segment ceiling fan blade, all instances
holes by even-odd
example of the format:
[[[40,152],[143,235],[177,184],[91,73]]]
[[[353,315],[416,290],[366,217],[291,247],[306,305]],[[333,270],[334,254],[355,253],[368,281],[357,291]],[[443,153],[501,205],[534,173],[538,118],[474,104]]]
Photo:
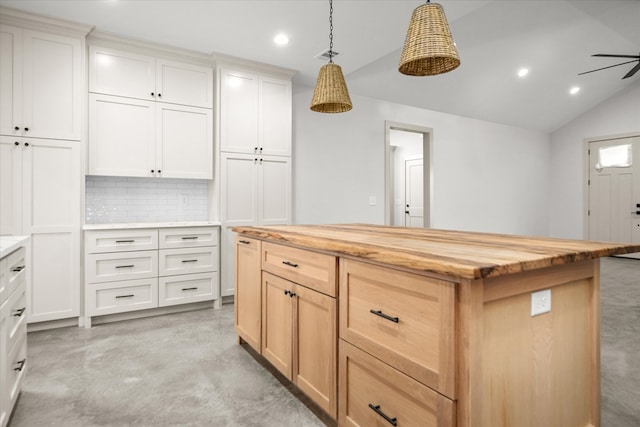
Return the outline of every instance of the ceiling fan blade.
[[[592,57],[605,57],[624,58],[633,58],[640,59],[640,55],[626,55],[608,54],[593,54]]]
[[[633,61],[629,61],[613,65],[585,72],[581,73],[577,74],[579,75],[582,75],[602,70],[619,66],[635,62],[639,61],[637,60],[631,60]]]
[[[640,70],[640,62],[638,62],[638,64],[631,69],[622,79],[625,79],[632,76]]]

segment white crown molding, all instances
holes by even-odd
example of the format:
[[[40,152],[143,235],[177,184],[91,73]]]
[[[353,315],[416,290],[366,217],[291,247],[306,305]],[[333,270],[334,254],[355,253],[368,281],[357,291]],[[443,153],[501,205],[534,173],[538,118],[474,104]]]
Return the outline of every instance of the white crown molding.
[[[3,6],[0,6],[0,23],[7,25],[12,25],[35,30],[40,30],[73,36],[78,36],[85,37],[94,27],[90,25],[80,23],[61,19],[56,19],[32,13],[29,13]]]

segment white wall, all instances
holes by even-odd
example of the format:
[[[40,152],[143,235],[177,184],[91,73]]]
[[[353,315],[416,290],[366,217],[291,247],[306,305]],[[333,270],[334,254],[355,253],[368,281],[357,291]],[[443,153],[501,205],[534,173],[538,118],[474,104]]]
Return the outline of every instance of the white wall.
[[[584,235],[584,214],[585,210],[584,189],[584,139],[630,133],[640,133],[640,81],[611,98],[551,134],[551,159],[550,236],[555,237],[583,239]]]
[[[293,218],[295,223],[347,223],[351,222],[384,223],[384,144],[385,120],[433,128],[433,187],[432,228],[439,228],[537,235],[548,235],[549,139],[548,134],[356,96],[352,96],[354,110],[340,114],[320,114],[309,111],[311,89],[296,88],[294,95],[294,135]],[[377,206],[368,206],[369,195],[377,198]]]

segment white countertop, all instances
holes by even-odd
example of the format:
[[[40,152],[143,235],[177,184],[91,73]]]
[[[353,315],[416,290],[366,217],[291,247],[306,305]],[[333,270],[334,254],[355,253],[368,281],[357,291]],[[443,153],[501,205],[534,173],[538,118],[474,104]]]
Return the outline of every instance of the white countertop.
[[[19,247],[24,246],[28,243],[29,237],[27,236],[16,236],[12,235],[10,236],[0,236],[0,258],[3,258],[8,255]]]
[[[83,230],[100,230],[123,229],[133,229],[156,228],[167,228],[190,227],[215,226],[220,226],[221,222],[209,221],[186,221],[182,222],[178,221],[179,222],[164,222],[142,223],[116,223],[94,224],[86,224],[83,226]]]

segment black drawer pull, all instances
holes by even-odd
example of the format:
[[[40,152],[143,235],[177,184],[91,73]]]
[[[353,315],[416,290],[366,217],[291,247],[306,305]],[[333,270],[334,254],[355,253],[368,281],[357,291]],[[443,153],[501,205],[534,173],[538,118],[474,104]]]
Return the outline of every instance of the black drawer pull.
[[[391,321],[397,323],[399,322],[399,318],[397,317],[393,317],[385,314],[380,310],[375,310],[371,309],[370,312],[371,313],[383,318]]]
[[[121,265],[119,266],[115,266],[116,269],[127,268],[132,268],[136,265]]]
[[[198,287],[191,287],[187,288],[182,288],[182,291],[197,290],[198,290]]]
[[[125,298],[130,298],[136,296],[133,294],[130,294],[126,295],[119,295],[115,296],[116,299]]]
[[[194,263],[199,261],[197,259],[193,259],[191,260],[183,260],[180,262],[185,263]]]
[[[198,238],[198,236],[184,236],[180,238],[183,240],[197,240]]]
[[[242,244],[246,244],[246,245],[250,244],[250,241],[242,240],[237,241]]]
[[[25,270],[25,265],[23,265],[21,266],[15,267],[10,271],[15,272],[19,272],[23,270],[24,268]]]
[[[26,358],[25,358],[21,360],[16,362],[16,364],[19,366],[15,368],[14,367],[14,371],[22,371],[26,362]]]
[[[282,265],[283,264],[290,266],[294,268],[297,268],[298,266],[298,264],[293,263],[289,261],[282,261]]]
[[[288,290],[284,290],[284,295],[289,295],[290,293],[290,291]]]
[[[292,299],[294,297],[297,295],[293,292],[290,292],[289,295]]]
[[[116,240],[115,243],[133,243],[136,241],[134,240]]]
[[[26,310],[26,307],[16,310],[16,313],[12,315],[15,317],[21,317]]]
[[[380,411],[380,405],[374,405],[370,403],[367,405],[379,415],[382,417],[393,426],[397,426],[397,418],[395,417],[391,418],[385,414],[381,409]]]

